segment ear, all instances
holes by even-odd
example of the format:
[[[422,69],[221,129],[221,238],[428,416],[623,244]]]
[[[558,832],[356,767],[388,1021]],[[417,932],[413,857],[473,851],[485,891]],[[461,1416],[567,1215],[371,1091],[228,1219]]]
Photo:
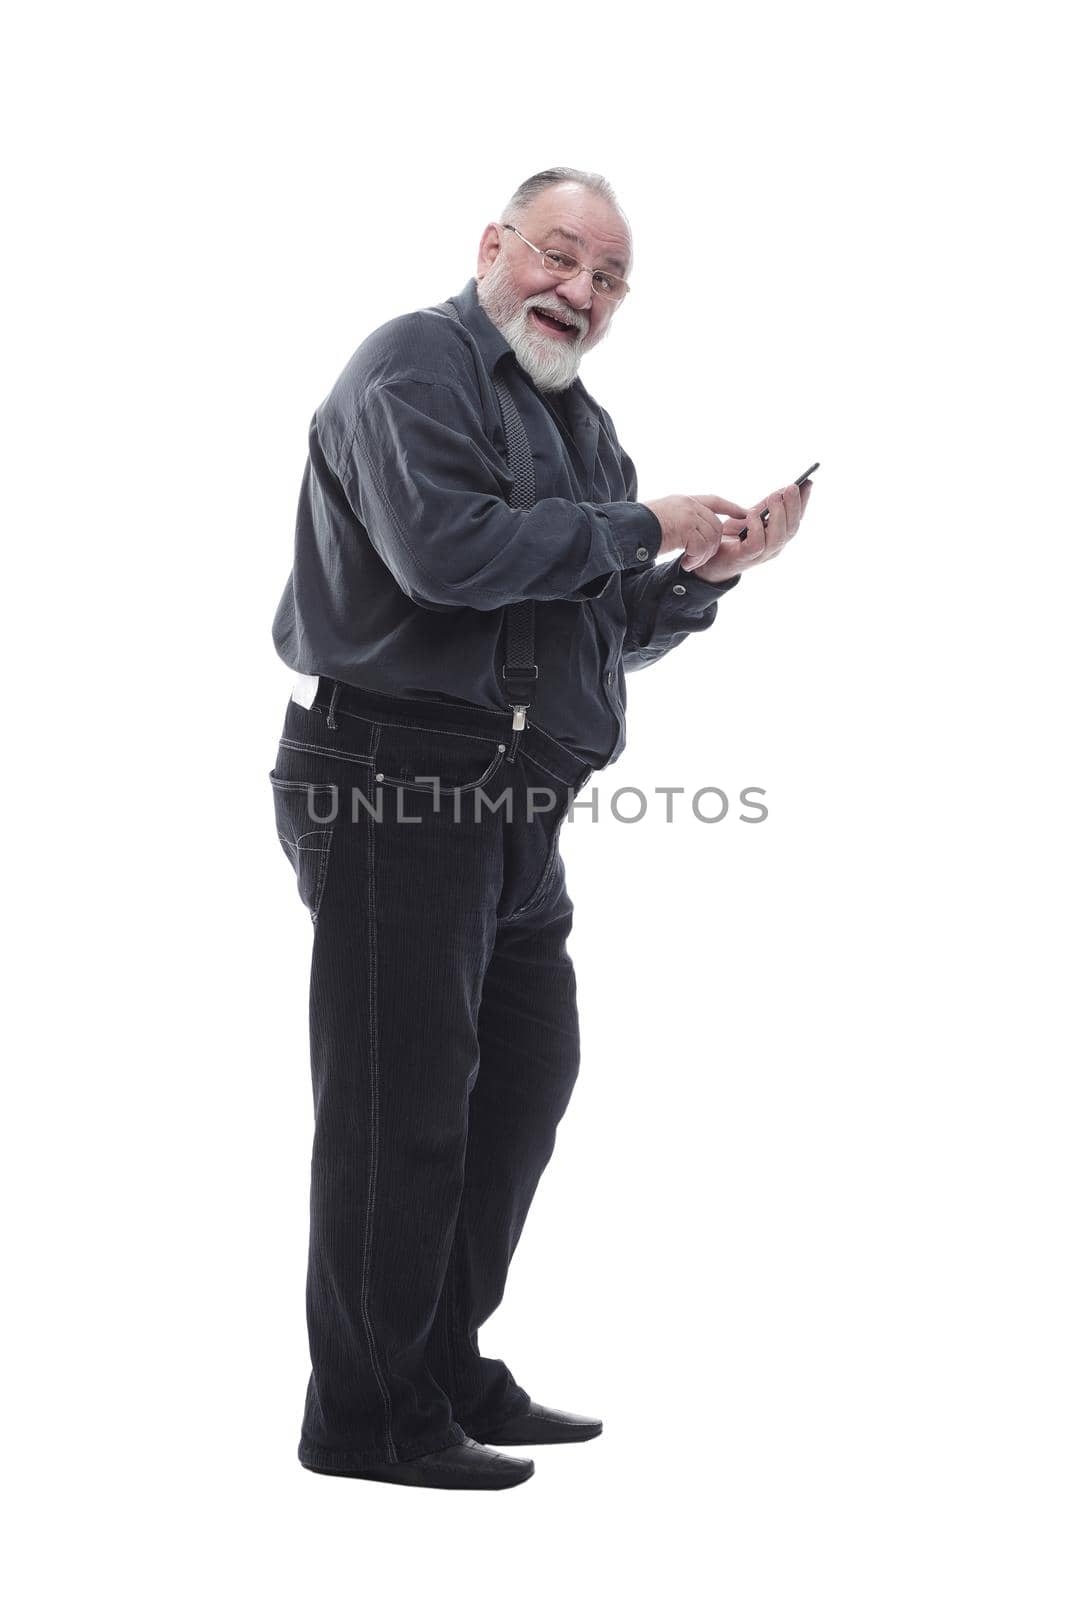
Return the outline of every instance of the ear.
[[[503,246],[502,231],[495,222],[489,222],[484,230],[479,242],[476,277],[481,278],[493,263]]]

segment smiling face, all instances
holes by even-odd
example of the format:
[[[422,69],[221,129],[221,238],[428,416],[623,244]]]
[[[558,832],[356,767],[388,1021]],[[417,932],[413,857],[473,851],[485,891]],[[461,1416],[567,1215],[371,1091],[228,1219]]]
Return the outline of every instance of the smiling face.
[[[604,338],[621,301],[611,301],[592,290],[590,272],[584,271],[566,281],[545,270],[540,255],[514,233],[491,222],[480,240],[477,269],[479,304],[515,351],[517,360],[538,387],[547,391],[562,390],[574,382],[582,356]],[[543,248],[555,246],[572,254],[588,266],[628,276],[632,251],[628,225],[607,201],[580,185],[566,181],[541,192],[516,225],[527,240]],[[540,318],[539,310],[562,319],[572,327],[570,332]]]

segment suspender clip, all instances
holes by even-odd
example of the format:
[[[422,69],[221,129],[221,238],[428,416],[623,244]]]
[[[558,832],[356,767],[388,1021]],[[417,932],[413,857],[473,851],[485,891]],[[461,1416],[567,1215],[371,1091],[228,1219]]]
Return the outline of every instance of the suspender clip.
[[[502,674],[505,681],[505,692],[509,687],[516,696],[516,701],[507,701],[513,713],[512,729],[521,731],[526,725],[526,715],[533,701],[538,673],[538,667],[531,662],[527,665],[505,664],[502,670]],[[526,697],[525,702],[520,698],[525,692]]]

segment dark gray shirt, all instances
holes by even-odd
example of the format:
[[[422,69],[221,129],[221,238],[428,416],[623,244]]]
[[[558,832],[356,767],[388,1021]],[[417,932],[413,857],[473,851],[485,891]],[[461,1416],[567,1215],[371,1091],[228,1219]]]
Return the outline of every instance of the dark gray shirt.
[[[478,302],[474,277],[453,300],[462,323],[425,308],[389,320],[364,340],[313,417],[297,513],[293,567],[274,618],[273,639],[280,657],[296,672],[323,675],[388,694],[507,708],[501,675],[506,606],[533,597],[538,681],[530,720],[597,769],[617,759],[625,744],[625,674],[656,661],[688,635],[712,626],[718,597],[739,579],[713,585],[682,571],[678,559],[656,563],[662,533],[654,512],[636,502],[637,476],[608,415],[578,379],[552,396],[538,390]],[[526,428],[535,469],[537,502],[531,510],[512,510],[503,421],[490,374],[504,376]]]

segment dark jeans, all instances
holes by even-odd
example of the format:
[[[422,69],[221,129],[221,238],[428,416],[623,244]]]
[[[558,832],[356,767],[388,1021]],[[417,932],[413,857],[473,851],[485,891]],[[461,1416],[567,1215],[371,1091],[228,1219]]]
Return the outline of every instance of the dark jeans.
[[[579,1040],[574,972],[565,946],[573,911],[557,846],[569,801],[592,772],[535,725],[513,732],[509,713],[399,699],[322,680],[309,710],[290,700],[271,778],[279,837],[314,925],[310,994],[310,1046],[314,1107],[307,1312],[312,1369],[298,1455],[305,1465],[337,1471],[410,1458],[471,1437],[525,1409],[530,1398],[502,1361],[481,1356],[477,1332],[501,1301],[511,1259],[579,1070]]]

